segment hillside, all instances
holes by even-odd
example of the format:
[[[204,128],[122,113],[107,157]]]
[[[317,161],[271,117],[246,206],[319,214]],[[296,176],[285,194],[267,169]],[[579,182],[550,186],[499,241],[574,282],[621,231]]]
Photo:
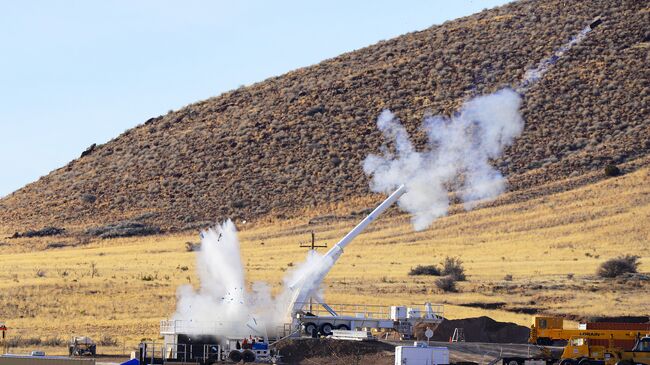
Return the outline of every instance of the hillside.
[[[7,232],[53,225],[72,229],[146,215],[148,221],[167,231],[194,228],[225,217],[251,221],[265,216],[292,217],[305,208],[313,208],[369,196],[368,182],[359,165],[368,153],[377,151],[382,141],[374,121],[383,108],[390,108],[400,117],[411,134],[421,137],[417,129],[424,114],[451,114],[467,96],[491,92],[503,86],[516,84],[525,72],[599,15],[606,21],[548,72],[545,78],[527,93],[522,110],[526,123],[525,132],[495,165],[508,177],[511,191],[527,193],[510,195],[516,200],[565,189],[573,185],[552,184],[570,176],[575,186],[603,178],[603,166],[613,162],[629,172],[647,164],[650,147],[650,89],[648,81],[650,6],[644,1],[589,0],[580,2],[524,0],[411,33],[203,101],[163,116],[152,118],[105,144],[90,149],[79,158],[0,200],[0,226]]]
[[[322,285],[327,303],[362,303],[380,305],[393,305],[425,302],[445,303],[445,318],[484,316],[529,326],[534,314],[559,314],[578,320],[593,316],[650,315],[647,299],[650,294],[650,252],[642,249],[650,239],[650,168],[643,168],[636,172],[567,191],[529,200],[465,212],[442,218],[425,231],[413,232],[406,216],[383,216],[349,246]],[[197,242],[196,232],[188,233],[82,242],[67,239],[63,248],[53,248],[50,237],[17,240],[19,244],[0,247],[0,313],[11,329],[9,336],[53,338],[66,338],[73,333],[89,335],[95,338],[117,338],[121,352],[124,340],[127,349],[136,348],[141,338],[157,338],[159,321],[170,316],[175,311],[177,286],[189,283],[197,286],[196,253],[186,250],[186,242]],[[286,273],[305,259],[306,250],[298,245],[308,240],[310,230],[315,230],[318,243],[332,244],[356,224],[358,218],[315,224],[303,218],[245,228],[240,232],[242,256],[248,282],[265,281],[277,291]],[[439,264],[446,255],[461,255],[469,280],[459,283],[459,293],[445,293],[436,288],[434,276],[408,276],[409,270],[418,265]],[[604,280],[594,275],[601,262],[623,253],[640,254],[640,275]]]

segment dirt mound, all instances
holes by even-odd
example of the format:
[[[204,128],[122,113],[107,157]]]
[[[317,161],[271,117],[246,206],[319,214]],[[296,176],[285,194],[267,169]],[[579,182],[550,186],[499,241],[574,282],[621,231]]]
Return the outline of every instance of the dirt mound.
[[[319,358],[330,360],[318,363],[328,364],[341,363],[347,364],[358,363],[355,359],[358,360],[372,354],[380,354],[384,352],[394,352],[394,346],[389,344],[377,341],[362,342],[354,341],[346,341],[327,339],[292,339],[279,343],[275,348],[280,351],[284,362],[291,364],[295,364],[307,359]]]
[[[0,200],[0,225],[11,231],[49,225],[88,226],[133,219],[142,213],[156,212],[149,223],[168,232],[227,217],[249,220],[268,215],[291,216],[303,209],[369,195],[368,182],[359,164],[369,154],[378,152],[382,138],[374,123],[382,109],[391,108],[422,147],[424,137],[419,127],[423,114],[452,114],[468,96],[493,92],[502,86],[518,84],[527,69],[549,55],[599,15],[605,21],[550,69],[543,80],[527,93],[522,108],[526,126],[522,136],[494,163],[509,179],[509,190],[520,191],[519,200],[554,189],[571,189],[571,183],[539,189],[548,183],[570,177],[605,178],[604,167],[616,163],[626,172],[639,166],[629,164],[648,156],[650,149],[650,89],[648,85],[648,29],[650,11],[646,2],[630,0],[593,0],[574,2],[559,0],[523,0],[408,34],[197,103],[147,121],[103,145],[92,145],[77,159]]]
[[[529,328],[512,323],[502,322],[498,322],[488,317],[482,316],[482,317],[451,320],[446,320],[441,323],[434,333],[432,340],[439,341],[448,341],[452,336],[456,328],[463,328],[466,342],[516,343],[527,343],[530,332]],[[416,334],[419,339],[425,339],[424,334],[425,328],[419,328]]]

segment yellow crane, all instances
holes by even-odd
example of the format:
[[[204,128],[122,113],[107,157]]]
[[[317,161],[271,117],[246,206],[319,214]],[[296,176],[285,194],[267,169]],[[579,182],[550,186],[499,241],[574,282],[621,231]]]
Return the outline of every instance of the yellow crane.
[[[559,365],[650,365],[650,338],[647,334],[637,330],[589,329],[565,329],[563,325],[563,319],[558,317],[536,317],[535,322],[531,327],[529,342],[540,345],[549,345],[558,340],[568,340],[567,344],[564,348]],[[613,340],[636,340],[635,347],[629,351],[614,347]],[[608,340],[608,346],[596,345],[590,345],[588,340]]]

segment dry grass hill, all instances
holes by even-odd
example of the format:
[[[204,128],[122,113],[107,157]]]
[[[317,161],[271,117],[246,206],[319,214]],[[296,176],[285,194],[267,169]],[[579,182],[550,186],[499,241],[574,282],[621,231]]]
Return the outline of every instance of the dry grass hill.
[[[650,295],[650,255],[647,249],[650,238],[650,169],[646,167],[635,172],[568,191],[452,215],[438,220],[429,230],[413,232],[406,215],[383,216],[348,247],[324,282],[324,295],[329,304],[348,303],[391,305],[425,302],[445,303],[445,317],[454,319],[481,315],[529,326],[535,313],[562,315],[577,320],[593,316],[650,315],[647,299]],[[159,321],[174,313],[177,286],[189,283],[198,287],[195,252],[187,251],[186,242],[198,241],[196,232],[145,237],[118,238],[79,243],[68,239],[56,239],[64,248],[52,247],[53,238],[16,239],[20,244],[29,246],[30,252],[21,252],[13,245],[0,247],[0,316],[11,329],[8,336],[38,343],[51,343],[75,333],[106,340],[101,346],[101,352],[117,352],[135,347],[141,338],[157,338]],[[255,226],[245,225],[240,233],[243,261],[249,282],[266,281],[278,291],[283,276],[305,258],[306,250],[298,245],[308,240],[310,230],[316,231],[318,242],[332,244],[354,226],[358,218],[311,224],[303,218]],[[418,265],[438,264],[447,255],[461,255],[468,281],[458,282],[459,292],[443,292],[435,286],[436,276],[408,276],[410,269]],[[624,252],[641,255],[640,274],[612,279],[600,278],[593,274],[602,262]],[[66,351],[62,345],[47,352]],[[115,341],[119,348],[109,348]]]
[[[81,157],[0,200],[0,227],[7,232],[39,229],[47,225],[66,228],[70,232],[93,226],[139,218],[148,233],[193,229],[224,217],[255,221],[263,217],[292,217],[306,210],[343,202],[366,202],[369,195],[367,180],[359,165],[368,153],[376,152],[381,142],[374,120],[383,108],[393,109],[414,135],[424,113],[451,114],[468,96],[486,93],[518,82],[524,73],[599,15],[606,20],[585,41],[571,51],[526,96],[522,110],[527,124],[524,133],[496,164],[509,177],[512,200],[519,201],[599,180],[606,164],[619,164],[627,174],[646,164],[650,145],[650,87],[648,82],[650,5],[642,0],[537,1],[524,0],[398,37],[202,101],[147,121],[104,144],[90,148]]]

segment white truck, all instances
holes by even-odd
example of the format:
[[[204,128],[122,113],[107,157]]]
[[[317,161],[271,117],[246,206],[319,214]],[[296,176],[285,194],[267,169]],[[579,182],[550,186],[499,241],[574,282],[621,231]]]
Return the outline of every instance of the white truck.
[[[449,349],[446,347],[431,347],[424,343],[417,342],[412,346],[397,346],[395,349],[395,365],[437,365],[450,364],[449,359]]]

